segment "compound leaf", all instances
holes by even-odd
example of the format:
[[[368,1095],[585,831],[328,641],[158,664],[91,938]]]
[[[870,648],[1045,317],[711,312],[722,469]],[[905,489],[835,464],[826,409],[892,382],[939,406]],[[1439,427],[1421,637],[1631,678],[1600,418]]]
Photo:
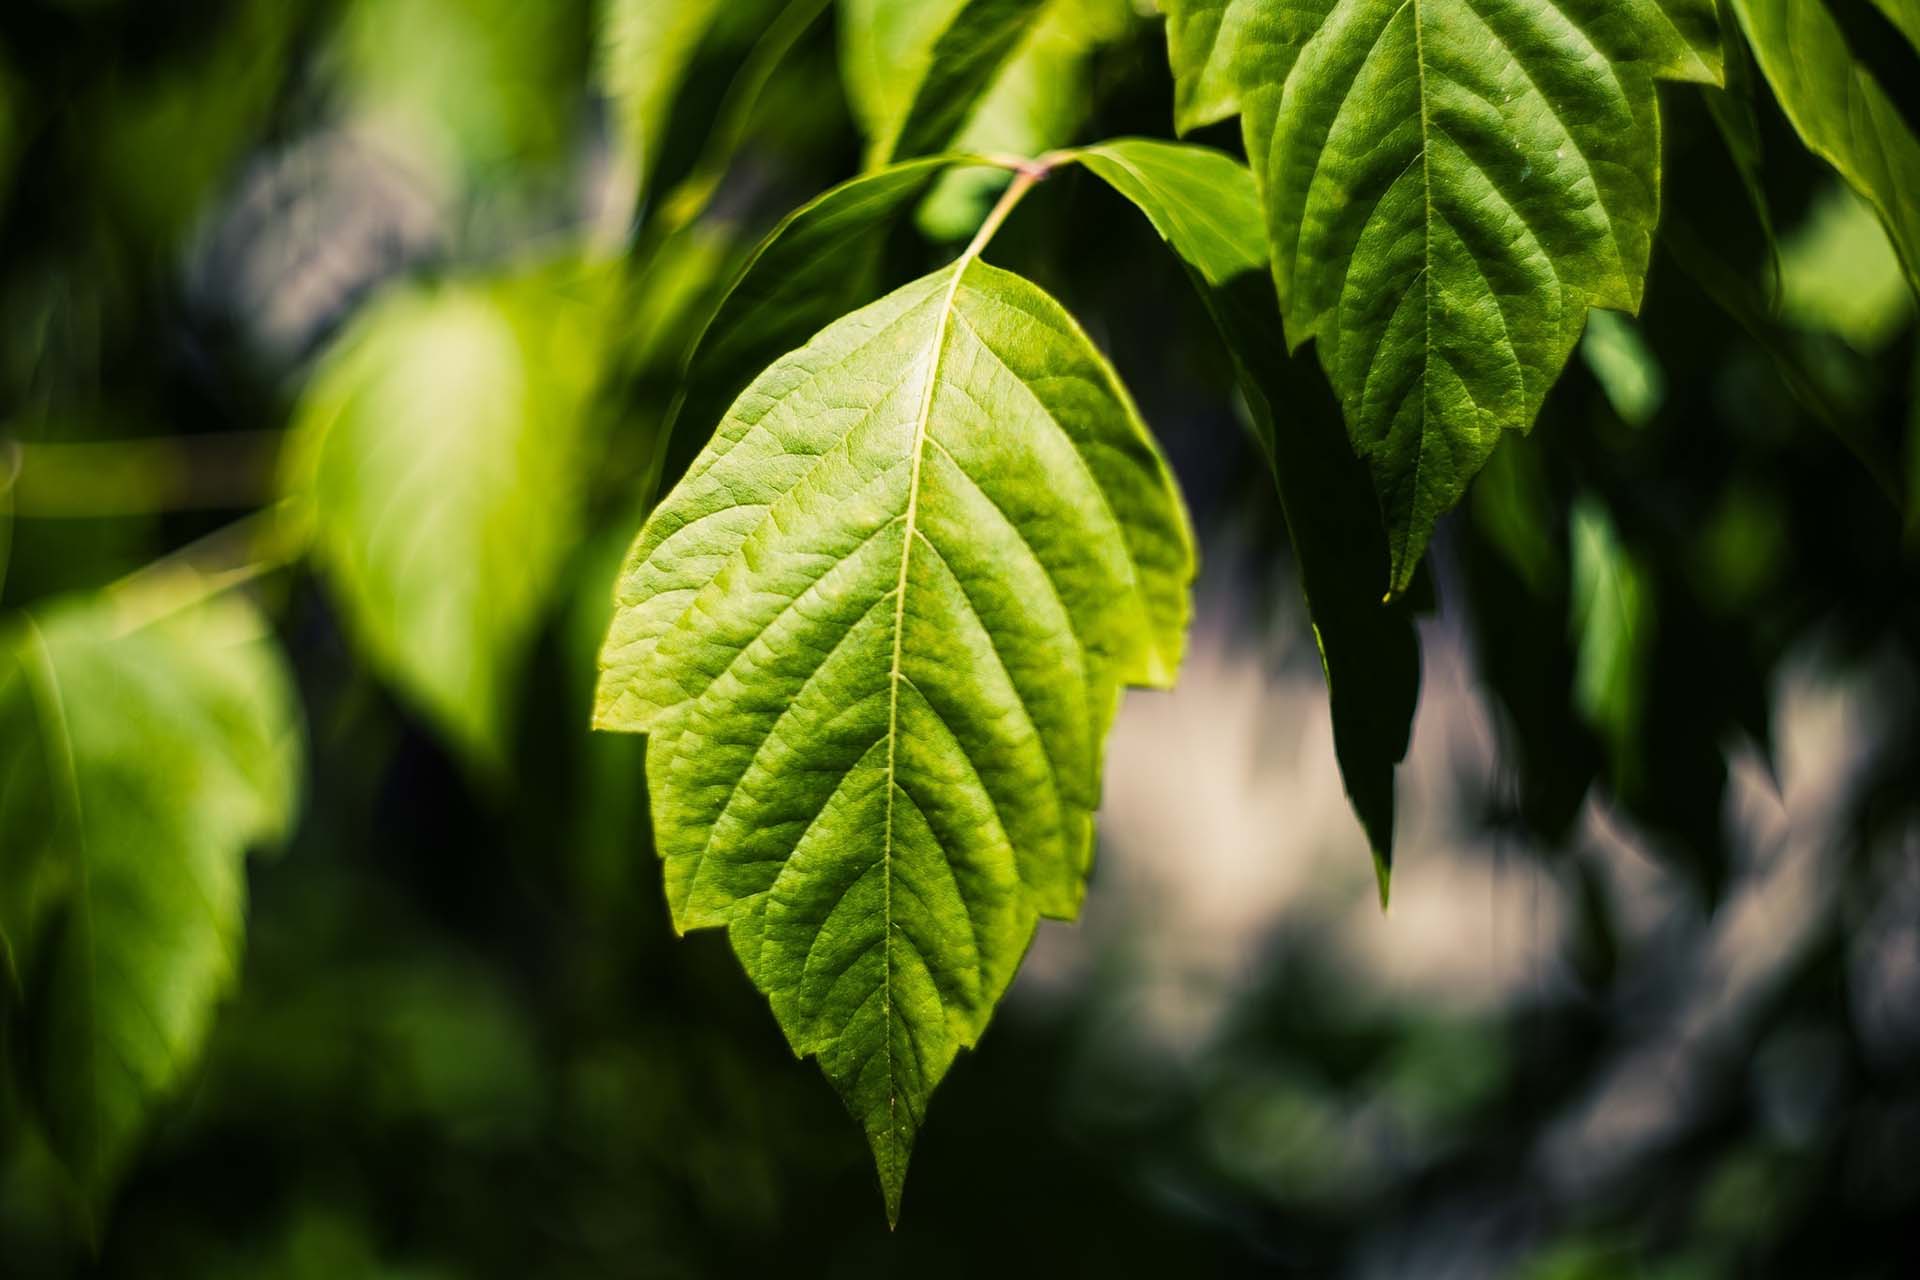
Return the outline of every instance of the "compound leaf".
[[[875,165],[937,151],[951,144],[1028,31],[1048,0],[840,0],[842,74],[855,115],[868,138],[870,159]]]
[[[1920,160],[1920,140],[1875,76],[1851,55],[1843,30],[1822,0],[1733,0],[1733,6],[1759,65],[1788,118],[1807,146],[1834,166],[1871,205],[1886,226],[1910,282],[1920,291]],[[1886,0],[1880,7],[1910,38],[1920,27],[1920,7],[1907,0]]]
[[[836,322],[769,368],[738,399],[691,470],[645,524],[620,576],[595,715],[599,727],[648,733],[647,770],[670,907],[678,929],[722,926],[798,1053],[816,1055],[871,1143],[891,1219],[896,1213],[909,1152],[930,1094],[959,1050],[976,1042],[1042,916],[1074,916],[1090,860],[1102,744],[1124,684],[1168,685],[1180,660],[1195,558],[1186,518],[1168,469],[1113,373],[1065,311],[1033,284],[968,256]]]
[[[1337,752],[1345,786],[1370,840],[1383,888],[1392,862],[1395,769],[1407,751],[1420,680],[1418,637],[1406,602],[1382,603],[1377,586],[1387,573],[1387,545],[1365,471],[1336,419],[1304,404],[1289,371],[1270,279],[1261,210],[1252,175],[1240,162],[1210,148],[1140,139],[1120,139],[1076,150],[1077,160],[1137,206],[1189,268],[1236,361],[1254,428],[1274,472],[1327,679]]]
[[[1392,590],[1408,586],[1438,517],[1455,503],[1505,431],[1529,427],[1578,338],[1589,306],[1638,309],[1659,200],[1656,75],[1717,80],[1720,60],[1712,0],[1175,0],[1170,35],[1180,124],[1188,127],[1238,112],[1263,201],[1287,340],[1294,348],[1315,339],[1359,453],[1369,462],[1390,535]]]
[[[480,766],[499,765],[513,677],[579,530],[577,453],[601,364],[601,279],[569,281],[538,271],[523,277],[403,289],[380,301],[352,327],[311,381],[299,412],[283,485],[312,529],[315,554],[370,662]]]
[[[100,602],[64,603],[10,625],[0,649],[0,934],[12,978],[23,999],[24,1092],[49,1141],[92,1206],[99,1208],[131,1154],[150,1107],[180,1086],[201,1050],[215,1004],[233,984],[242,936],[248,849],[284,837],[296,806],[301,742],[291,680],[260,616],[243,602],[225,598],[127,632],[115,610]]]

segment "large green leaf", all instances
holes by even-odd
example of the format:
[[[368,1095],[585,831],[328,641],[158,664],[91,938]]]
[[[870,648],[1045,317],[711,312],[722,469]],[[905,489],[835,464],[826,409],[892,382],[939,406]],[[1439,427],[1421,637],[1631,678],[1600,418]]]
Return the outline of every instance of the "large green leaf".
[[[1811,150],[1823,157],[1870,203],[1887,228],[1910,282],[1920,290],[1920,139],[1872,73],[1852,56],[1842,29],[1822,0],[1731,0],[1758,63],[1792,125]],[[1885,0],[1881,8],[1909,34],[1920,27],[1920,7],[1909,0]]]
[[[129,631],[111,606],[95,602],[65,603],[12,623],[0,641],[0,939],[21,998],[26,1093],[48,1139],[92,1204],[103,1201],[133,1150],[149,1109],[181,1084],[200,1053],[215,1003],[233,984],[243,930],[246,852],[285,835],[295,808],[301,759],[292,684],[260,616],[243,602],[226,598]]]
[[[1289,369],[1272,289],[1258,195],[1250,171],[1229,156],[1203,147],[1124,138],[1075,151],[1078,161],[1138,206],[1190,269],[1235,358],[1254,427],[1273,470],[1328,682],[1337,753],[1346,787],[1370,840],[1385,893],[1393,843],[1395,769],[1406,753],[1420,681],[1418,639],[1406,602],[1382,603],[1378,586],[1387,574],[1387,545],[1365,473],[1336,419],[1301,401],[1296,375]]]
[[[952,142],[1019,44],[1048,0],[840,0],[841,63],[849,100],[869,143],[869,158],[876,164],[938,151]]]
[[[1170,473],[1116,378],[1074,322],[1036,286],[968,256],[836,322],[770,368],[742,394],[688,474],[645,524],[621,574],[595,716],[600,728],[645,732],[655,832],[677,928],[722,926],[799,1054],[814,1054],[869,1137],[891,1218],[928,1098],[959,1050],[976,1042],[1042,916],[1074,916],[1090,860],[1102,745],[1123,684],[1168,685],[1180,661],[1195,552]]]
[[[1173,0],[1169,33],[1180,123],[1186,128],[1238,112],[1263,200],[1287,339],[1294,348],[1315,339],[1358,449],[1370,464],[1390,535],[1392,589],[1407,587],[1437,519],[1458,500],[1505,430],[1528,428],[1579,336],[1589,306],[1638,309],[1659,198],[1656,74],[1717,79],[1720,53],[1710,0]]]
[[[497,766],[510,711],[507,701],[521,658],[578,532],[581,432],[601,369],[605,281],[554,271],[504,279],[403,289],[376,303],[350,330],[309,384],[290,446],[285,486],[312,529],[315,553],[370,661],[479,765]]]

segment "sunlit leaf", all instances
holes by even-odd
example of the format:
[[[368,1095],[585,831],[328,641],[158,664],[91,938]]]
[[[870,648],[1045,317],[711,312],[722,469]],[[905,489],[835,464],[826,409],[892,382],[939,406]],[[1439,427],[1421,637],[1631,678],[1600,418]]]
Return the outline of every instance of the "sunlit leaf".
[[[1385,879],[1392,858],[1395,766],[1405,757],[1420,682],[1417,636],[1405,602],[1382,603],[1378,586],[1387,571],[1386,542],[1365,472],[1336,420],[1299,397],[1285,370],[1287,360],[1270,283],[1260,208],[1252,177],[1242,164],[1208,148],[1128,138],[1077,150],[1076,158],[1139,207],[1189,268],[1234,355],[1257,435],[1273,469],[1329,685],[1336,744],[1342,775]]]
[[[886,290],[882,269],[887,233],[896,218],[926,195],[934,181],[959,160],[951,155],[909,160],[862,175],[829,190],[788,215],[757,248],[698,337],[688,362],[683,402],[676,408],[665,478],[675,480],[708,437],[728,405],[766,367],[836,319],[878,298]]]
[[[1830,163],[1870,203],[1885,225],[1911,283],[1920,290],[1920,138],[1873,74],[1853,57],[1841,28],[1822,0],[1731,0],[1760,67],[1787,116],[1807,146]],[[1908,34],[1920,23],[1909,0],[1889,0],[1880,7],[1891,17],[1905,15]]]
[[[1597,310],[1592,313],[1581,343],[1582,357],[1620,418],[1631,426],[1645,426],[1658,411],[1667,395],[1665,373],[1638,326],[1629,318],[1612,311]]]
[[[1048,0],[840,0],[841,62],[848,96],[869,143],[869,158],[874,164],[926,154],[948,146],[967,122],[976,105],[1025,36]]]
[[[645,524],[620,577],[596,714],[599,727],[645,732],[655,831],[677,928],[724,927],[798,1053],[816,1055],[871,1143],[891,1217],[928,1098],[959,1050],[977,1041],[1042,916],[1075,915],[1091,855],[1102,743],[1124,684],[1168,685],[1179,665],[1195,558],[1184,512],[1166,466],[1111,370],[1059,305],[1025,280],[967,257],[836,322],[765,372],[736,402],[694,467]]]
[[[1263,0],[1175,0],[1169,36],[1183,127],[1238,112],[1263,198],[1288,343],[1316,342],[1359,450],[1371,466],[1390,534],[1392,589],[1407,587],[1437,518],[1455,504],[1506,430],[1526,430],[1580,335],[1589,306],[1638,309],[1658,207],[1657,74],[1716,79],[1720,55],[1712,0],[1511,0],[1477,5],[1466,0],[1316,0],[1300,5]]]
[[[0,650],[0,938],[22,999],[27,1095],[52,1147],[96,1208],[123,1170],[153,1106],[181,1086],[195,1066],[216,1003],[233,984],[242,939],[247,851],[285,836],[296,804],[301,744],[291,682],[261,618],[243,602],[225,598],[128,632],[112,607],[91,601],[63,604],[8,624]]]
[[[1863,352],[1879,351],[1905,326],[1915,310],[1915,300],[1889,238],[1869,206],[1849,190],[1835,184],[1815,198],[1806,220],[1782,245],[1781,318],[1805,327],[1835,333]]]
[[[403,289],[379,301],[347,333],[308,386],[290,447],[285,486],[312,529],[315,553],[369,661],[478,764],[497,765],[511,710],[508,691],[579,526],[581,435],[600,371],[605,281],[555,270],[515,278]]]

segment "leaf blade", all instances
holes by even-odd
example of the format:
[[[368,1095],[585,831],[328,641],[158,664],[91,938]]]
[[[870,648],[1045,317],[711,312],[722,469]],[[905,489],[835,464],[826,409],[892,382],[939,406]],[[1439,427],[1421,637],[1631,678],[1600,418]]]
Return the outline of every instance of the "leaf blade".
[[[297,805],[301,747],[291,681],[257,614],[243,602],[226,598],[124,634],[114,610],[97,602],[62,603],[10,632],[0,679],[0,865],[8,891],[0,907],[0,929],[26,1002],[27,1096],[56,1152],[97,1214],[132,1153],[148,1111],[178,1088],[204,1040],[214,1007],[234,982],[243,927],[246,853],[285,838]]]
[[[1337,421],[1314,413],[1285,357],[1281,326],[1269,282],[1266,244],[1257,190],[1247,169],[1226,155],[1206,148],[1141,139],[1121,139],[1077,149],[1073,156],[1139,207],[1188,267],[1234,357],[1255,430],[1280,495],[1329,689],[1337,755],[1348,795],[1367,835],[1383,885],[1392,862],[1395,770],[1406,754],[1420,685],[1418,637],[1406,602],[1382,603],[1377,586],[1387,574],[1387,548],[1365,471]]]
[[[1658,123],[1652,83],[1656,73],[1717,81],[1720,71],[1711,0],[1546,3],[1542,0],[1318,0],[1299,6],[1213,0],[1178,0],[1169,37],[1187,125],[1238,112],[1266,210],[1288,343],[1316,341],[1359,451],[1369,461],[1391,535],[1391,590],[1405,590],[1439,516],[1455,504],[1504,431],[1527,429],[1576,342],[1588,306],[1637,309],[1658,202]]]
[[[643,528],[621,576],[596,713],[599,727],[647,732],[655,827],[676,928],[726,927],[748,973],[767,996],[797,1053],[814,1054],[869,1137],[891,1219],[925,1102],[959,1050],[976,1041],[1041,915],[1072,916],[1084,891],[1102,740],[1124,683],[1166,683],[1179,663],[1193,563],[1192,539],[1169,474],[1115,377],[1062,310],[1033,285],[967,257],[838,321],[766,371],[737,401],[706,450]]]

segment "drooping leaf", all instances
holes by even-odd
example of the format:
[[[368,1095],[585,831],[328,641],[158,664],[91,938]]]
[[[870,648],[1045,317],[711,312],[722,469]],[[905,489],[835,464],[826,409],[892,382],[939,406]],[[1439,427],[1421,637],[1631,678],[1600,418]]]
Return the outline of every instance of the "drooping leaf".
[[[1136,16],[1126,0],[1050,0],[975,108],[953,146],[969,153],[1034,157],[1072,141],[1091,104],[1091,64],[1097,48],[1125,34]],[[991,200],[1008,181],[1009,171],[983,169],[946,174],[921,211],[920,226],[937,239],[962,240],[978,226]]]
[[[677,928],[723,927],[798,1053],[816,1055],[871,1144],[891,1218],[928,1098],[959,1050],[976,1042],[1042,916],[1074,916],[1090,860],[1103,740],[1124,684],[1168,685],[1180,660],[1195,558],[1185,514],[1165,464],[1114,375],[1071,319],[1036,286],[969,256],[838,321],[767,370],[736,402],[694,467],[644,525],[620,578],[595,718],[601,728],[645,732],[655,831]]]
[[[1238,112],[1263,199],[1287,340],[1294,347],[1316,340],[1357,448],[1369,462],[1390,533],[1392,589],[1407,587],[1437,519],[1457,501],[1505,431],[1527,429],[1578,338],[1589,306],[1638,309],[1659,197],[1656,74],[1716,80],[1720,56],[1712,0],[1309,0],[1174,0],[1169,35],[1183,128]]]
[[[1731,0],[1761,70],[1792,125],[1809,148],[1833,165],[1851,186],[1866,199],[1885,224],[1911,284],[1920,291],[1920,140],[1875,76],[1851,54],[1842,29],[1822,0]],[[1881,5],[1891,19],[1905,14],[1907,33],[1920,24],[1920,10],[1905,0]]]
[[[233,984],[243,934],[246,853],[285,836],[295,809],[302,755],[291,680],[257,612],[239,600],[221,599],[127,632],[113,607],[99,602],[65,603],[9,624],[0,643],[0,941],[23,1000],[24,1091],[52,1147],[96,1210],[123,1170],[153,1106],[177,1089],[192,1070],[217,1002]]]
[[[1723,56],[1723,86],[1706,86],[1703,91],[1710,116],[1741,179],[1767,245],[1774,287],[1778,291],[1780,270],[1779,251],[1772,208],[1762,180],[1763,146],[1757,105],[1758,81],[1752,58],[1729,7],[1729,0],[1720,0]]]
[[[654,166],[658,142],[666,124],[669,109],[702,38],[722,6],[722,0],[606,0],[600,19],[600,79],[613,102],[620,142],[635,181],[644,185]]]
[[[838,318],[878,298],[885,290],[882,272],[886,235],[896,218],[926,195],[934,181],[961,159],[952,155],[907,160],[857,177],[827,191],[788,215],[758,246],[700,334],[688,359],[682,400],[675,410],[663,476],[668,483],[678,479],[736,396],[771,363]]]
[[[1077,149],[1076,159],[1138,206],[1189,268],[1234,356],[1254,427],[1275,475],[1329,688],[1337,754],[1349,796],[1369,837],[1384,887],[1392,859],[1395,768],[1406,754],[1420,681],[1418,640],[1406,602],[1382,603],[1378,586],[1387,573],[1387,545],[1366,474],[1338,422],[1306,401],[1287,359],[1269,277],[1266,244],[1257,192],[1246,167],[1209,148],[1137,139],[1124,139]]]
[[[310,382],[289,447],[284,485],[313,531],[314,552],[370,662],[482,768],[499,764],[512,680],[577,531],[581,434],[600,371],[604,280],[554,273],[403,289],[379,301],[352,327]]]
[[[940,151],[953,141],[1007,60],[1015,51],[1048,0],[839,0],[842,72],[853,111],[868,139],[870,162],[875,165]]]

